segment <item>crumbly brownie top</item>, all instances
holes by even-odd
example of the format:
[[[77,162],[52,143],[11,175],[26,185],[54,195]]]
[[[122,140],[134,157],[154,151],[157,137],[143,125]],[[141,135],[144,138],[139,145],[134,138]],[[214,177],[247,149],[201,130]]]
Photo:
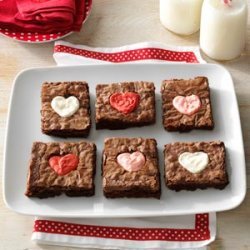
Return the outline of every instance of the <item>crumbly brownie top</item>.
[[[223,142],[219,141],[213,141],[209,142],[195,142],[187,143],[177,142],[165,145],[164,155],[165,157],[165,175],[168,182],[181,184],[183,181],[191,183],[206,183],[211,182],[216,183],[227,182],[228,179],[226,170],[225,161],[225,147]],[[179,155],[185,152],[190,152],[192,153],[200,151],[208,154],[209,162],[206,168],[199,173],[194,174],[190,172],[180,165],[178,161]]]
[[[182,79],[178,79],[168,80],[163,81],[161,88],[162,97],[163,105],[162,103],[163,111],[163,123],[164,127],[178,127],[182,125],[198,127],[213,127],[213,122],[211,106],[210,97],[210,93],[208,81],[207,77],[195,77],[197,78],[186,80]],[[196,95],[200,98],[201,104],[201,108],[195,113],[191,115],[181,114],[173,105],[173,99],[177,96],[189,96],[191,95]]]
[[[45,82],[42,86],[41,98],[42,104],[41,112],[42,118],[42,131],[55,130],[82,130],[88,128],[90,125],[90,105],[88,84],[85,82]],[[52,109],[51,104],[52,99],[57,96],[62,96],[66,98],[70,96],[74,96],[79,100],[80,106],[76,113],[69,117],[61,117]]]
[[[28,184],[31,186],[42,187],[51,187],[55,186],[68,187],[83,187],[89,189],[93,188],[93,175],[95,171],[94,167],[95,165],[95,144],[87,142],[71,143],[61,142],[63,143],[50,143],[34,142],[32,148],[30,163],[30,168],[28,180]],[[50,167],[49,162],[50,157],[55,156],[65,155],[67,154],[73,154],[79,157],[79,162],[76,170],[74,170],[67,174],[62,176],[59,175]]]
[[[105,140],[103,156],[103,185],[104,189],[111,191],[112,190],[118,191],[123,190],[130,186],[137,186],[150,188],[150,190],[158,190],[160,185],[159,180],[158,160],[157,153],[157,144],[155,139],[129,138],[109,138]],[[132,153],[136,151],[139,151],[145,155],[146,161],[144,166],[138,171],[133,172],[129,172],[124,169],[117,162],[116,158],[119,154],[128,152]]]
[[[112,119],[122,121],[129,121],[133,122],[140,121],[155,120],[155,88],[153,83],[151,82],[137,81],[139,82],[127,82],[107,84],[98,84],[96,87],[96,106],[95,104],[96,112],[96,121],[104,119]],[[126,92],[134,92],[140,95],[140,99],[139,103],[137,107],[133,112],[126,114],[122,113],[115,109],[110,105],[110,96],[115,93],[124,93]]]

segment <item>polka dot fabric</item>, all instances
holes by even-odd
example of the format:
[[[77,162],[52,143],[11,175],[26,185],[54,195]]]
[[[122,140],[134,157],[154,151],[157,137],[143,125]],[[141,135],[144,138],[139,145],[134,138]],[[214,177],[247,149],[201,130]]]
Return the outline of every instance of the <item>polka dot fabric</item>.
[[[137,49],[118,52],[112,53],[98,52],[85,49],[81,49],[63,45],[55,45],[54,49],[54,53],[62,52],[85,57],[88,58],[117,63],[121,63],[129,61],[148,60],[158,60],[167,61],[180,62],[195,63],[199,63],[197,58],[195,54],[191,51],[174,51],[158,48],[143,48]]]
[[[36,33],[30,32],[26,32],[12,31],[14,30],[0,28],[0,33],[8,37],[16,40],[19,41],[31,43],[35,43],[50,42],[61,38],[71,33],[73,31],[69,30],[61,32],[57,32],[48,34],[40,33],[34,32]],[[92,0],[86,0],[85,4],[85,18],[84,22],[86,20],[89,14],[92,4]]]
[[[40,232],[54,234],[59,234],[77,236],[92,237],[116,239],[139,241],[202,241],[210,239],[209,222],[209,214],[197,214],[195,218],[195,229],[184,229],[162,228],[143,228],[119,227],[99,226],[78,224],[68,223],[46,220],[36,220],[34,226],[34,232]]]

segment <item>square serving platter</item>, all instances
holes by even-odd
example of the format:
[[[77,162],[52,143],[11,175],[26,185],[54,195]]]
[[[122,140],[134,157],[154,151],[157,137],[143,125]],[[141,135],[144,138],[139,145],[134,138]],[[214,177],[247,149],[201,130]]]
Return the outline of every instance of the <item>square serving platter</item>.
[[[13,86],[8,118],[4,160],[4,199],[7,206],[20,214],[54,217],[131,217],[177,215],[228,210],[236,207],[243,201],[246,191],[246,179],[244,151],[238,105],[231,76],[223,67],[213,64],[133,64],[113,65],[98,65],[59,67],[36,68],[23,71],[16,77]],[[54,141],[78,141],[82,138],[70,138],[64,139],[42,135],[40,127],[40,93],[42,83],[46,81],[73,81],[82,80],[89,82],[90,91],[92,124],[90,135],[86,140],[95,142],[97,147],[97,168],[95,180],[96,194],[92,197],[77,197],[73,198],[63,195],[49,199],[27,198],[24,194],[25,190],[29,158],[33,141],[49,142]],[[154,199],[138,198],[106,199],[102,192],[101,165],[101,154],[103,149],[104,141],[106,137],[142,137],[155,138],[158,143],[158,149],[161,178],[162,194],[160,200]],[[213,189],[175,192],[166,188],[164,182],[163,149],[165,144],[177,141],[210,141],[213,140],[221,140],[225,143],[227,155],[226,159],[230,183],[224,190]],[[94,120],[95,86],[99,83],[107,83],[136,80],[154,81],[156,89],[156,102],[157,120],[156,124],[139,128],[131,128],[123,130],[96,130]],[[211,91],[211,97],[215,127],[212,131],[196,130],[187,133],[171,132],[165,131],[162,125],[162,117],[160,87],[163,80],[177,78],[189,79],[198,76],[206,76],[209,80]]]

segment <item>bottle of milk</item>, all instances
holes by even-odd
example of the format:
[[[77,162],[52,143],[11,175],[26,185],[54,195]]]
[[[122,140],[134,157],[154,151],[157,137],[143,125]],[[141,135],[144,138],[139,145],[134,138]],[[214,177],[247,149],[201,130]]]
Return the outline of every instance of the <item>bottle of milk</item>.
[[[230,60],[235,58],[239,56],[244,48],[245,44],[246,37],[247,15],[247,0],[204,0],[202,8],[201,20],[200,35],[200,46],[204,53],[210,57],[216,60]]]
[[[201,9],[203,0],[160,0],[160,18],[161,22],[166,28],[175,33],[183,35],[189,35],[198,31],[200,27],[200,23]]]

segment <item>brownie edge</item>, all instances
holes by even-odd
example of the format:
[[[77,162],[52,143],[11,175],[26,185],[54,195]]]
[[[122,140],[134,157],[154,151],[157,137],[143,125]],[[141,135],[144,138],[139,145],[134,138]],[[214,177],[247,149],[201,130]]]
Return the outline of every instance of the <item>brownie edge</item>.
[[[63,142],[58,143],[54,142],[50,143],[34,142],[32,148],[27,181],[27,186],[25,194],[26,196],[31,197],[45,198],[59,195],[63,193],[70,197],[77,196],[93,196],[95,192],[94,178],[96,169],[96,147],[94,143],[82,141],[77,143]],[[52,156],[62,156],[69,154],[73,154],[80,158],[76,169],[64,175],[57,174],[55,170],[50,167],[49,160]]]
[[[88,83],[81,81],[74,81],[70,82],[47,82],[43,83],[41,91],[41,129],[43,133],[49,135],[53,136],[66,137],[87,137],[90,131],[91,126],[90,109],[90,100]],[[67,98],[71,96],[75,97],[79,102],[79,107],[77,111],[68,117],[61,117],[52,107],[51,103],[54,98],[59,96],[62,97]]]
[[[138,127],[150,125],[155,123],[156,119],[155,100],[155,87],[153,82],[139,81],[135,81],[133,82],[125,82],[106,84],[97,84],[96,89],[96,101],[95,105],[96,111],[95,119],[96,125],[96,129],[111,129],[109,130],[125,129],[131,127]],[[140,100],[138,104],[133,111],[125,114],[119,111],[111,105],[110,101],[110,97],[114,94],[123,94],[127,92],[132,92],[140,96]]]
[[[161,86],[162,102],[162,106],[163,114],[162,119],[163,125],[166,130],[170,132],[175,131],[183,132],[187,132],[193,129],[210,130],[214,129],[214,124],[212,112],[212,108],[210,96],[210,91],[208,77],[199,76],[192,79],[184,80],[186,79],[178,79],[164,80]],[[191,95],[195,95],[199,97],[201,103],[201,107],[195,113],[190,115],[184,114],[180,112],[174,107],[173,102],[174,98],[178,96],[186,97]]]
[[[210,188],[223,189],[227,186],[229,182],[228,175],[226,167],[226,152],[224,143],[220,141],[212,141],[210,142],[177,142],[165,145],[164,154],[165,172],[164,177],[166,186],[170,189],[177,191],[184,190],[188,190],[193,191],[197,189],[205,189]],[[207,167],[199,173],[192,173],[182,167],[178,160],[179,155],[185,152],[193,153],[199,151],[207,153],[209,160]]]
[[[155,139],[133,138],[106,138],[103,153],[102,165],[103,187],[103,192],[106,198],[121,198],[125,197],[130,198],[155,198],[160,199],[161,191],[160,176],[158,164],[158,160],[157,143]],[[124,153],[132,153],[137,151],[141,152],[146,157],[144,166],[139,170],[130,172],[124,169],[117,161],[117,155]]]

